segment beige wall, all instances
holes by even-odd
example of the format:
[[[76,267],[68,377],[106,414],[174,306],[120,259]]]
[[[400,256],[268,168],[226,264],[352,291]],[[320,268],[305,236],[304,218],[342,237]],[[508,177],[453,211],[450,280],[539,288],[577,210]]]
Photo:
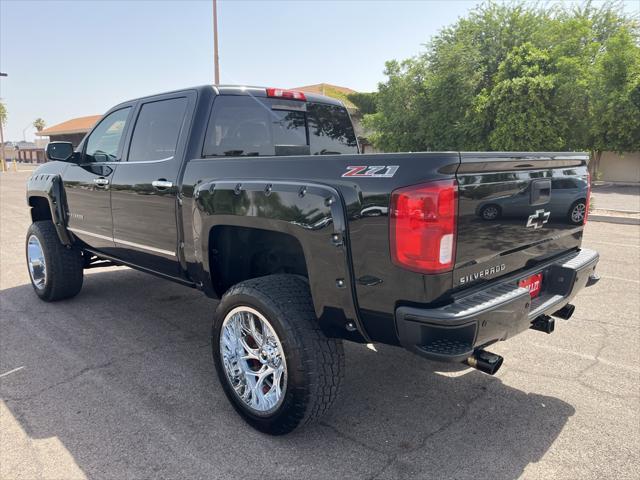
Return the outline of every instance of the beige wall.
[[[45,149],[50,140],[49,141],[49,137],[48,137],[44,136],[46,137],[41,137],[35,138],[35,140],[34,141],[37,148],[41,148]]]
[[[622,155],[614,152],[603,152],[598,169],[600,173],[599,180],[607,181],[640,183],[640,152],[626,152]]]

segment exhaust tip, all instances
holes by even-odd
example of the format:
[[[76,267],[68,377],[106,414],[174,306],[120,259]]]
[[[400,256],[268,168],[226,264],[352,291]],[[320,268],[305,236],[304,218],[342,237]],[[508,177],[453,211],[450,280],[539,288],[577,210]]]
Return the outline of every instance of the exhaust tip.
[[[594,272],[588,279],[587,284],[586,282],[586,287],[589,287],[594,285],[600,281],[600,276],[596,273]]]
[[[555,327],[555,320],[551,317],[547,315],[541,315],[536,317],[531,324],[530,328],[534,330],[541,331],[545,333],[549,334],[553,332]]]
[[[552,314],[553,316],[566,320],[570,319],[573,314],[575,310],[575,305],[571,304],[566,304],[565,306]]]
[[[504,360],[502,356],[480,349],[474,352],[471,356],[466,359],[464,363],[478,370],[493,376],[500,368]]]

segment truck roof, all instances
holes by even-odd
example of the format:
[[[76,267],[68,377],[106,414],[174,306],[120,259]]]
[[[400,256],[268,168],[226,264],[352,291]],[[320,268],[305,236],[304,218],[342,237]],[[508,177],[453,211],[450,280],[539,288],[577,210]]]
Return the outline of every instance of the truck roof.
[[[213,88],[221,95],[246,95],[260,97],[267,97],[266,91],[267,87],[234,85],[215,85]],[[341,101],[334,98],[323,95],[303,91],[304,94],[308,101],[319,103],[334,104],[332,105],[345,106]],[[290,89],[282,89],[286,91]]]
[[[217,95],[242,95],[258,97],[267,97],[266,87],[235,85],[201,85],[198,86],[157,93],[128,100],[119,104],[111,109],[115,109],[126,103],[155,97],[161,95],[191,90],[201,91],[207,89],[213,89]],[[311,102],[335,105],[344,107],[343,102],[334,98],[314,93],[303,92],[307,100]]]

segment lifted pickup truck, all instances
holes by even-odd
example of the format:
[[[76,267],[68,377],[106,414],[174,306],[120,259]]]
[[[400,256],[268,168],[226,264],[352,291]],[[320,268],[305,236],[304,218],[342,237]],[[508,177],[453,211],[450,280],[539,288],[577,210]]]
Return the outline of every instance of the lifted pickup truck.
[[[586,155],[574,153],[500,153],[448,152],[361,154],[348,113],[339,100],[282,89],[226,86],[204,86],[124,102],[110,110],[75,149],[70,143],[52,142],[47,148],[48,161],[29,178],[27,196],[33,222],[26,237],[27,263],[35,292],[42,300],[53,301],[76,296],[83,284],[83,269],[108,265],[126,265],[203,291],[218,302],[212,329],[213,360],[224,392],[241,416],[258,430],[279,435],[320,417],[334,402],[343,377],[344,359],[342,340],[399,345],[431,360],[461,362],[491,374],[501,366],[502,358],[483,349],[530,328],[552,333],[555,316],[567,319],[573,314],[572,297],[596,279],[597,252],[580,248],[588,210],[590,189]]]

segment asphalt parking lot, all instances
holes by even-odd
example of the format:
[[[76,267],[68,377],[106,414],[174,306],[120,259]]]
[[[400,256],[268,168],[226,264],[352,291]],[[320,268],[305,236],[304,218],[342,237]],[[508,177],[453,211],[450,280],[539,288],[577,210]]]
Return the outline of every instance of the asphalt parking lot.
[[[82,293],[74,299],[53,304],[42,303],[32,292],[24,259],[24,235],[30,221],[23,195],[27,172],[0,174],[0,479],[153,478],[337,479],[348,478],[444,478],[467,479],[558,478],[568,479],[637,478],[640,463],[640,226],[589,223],[584,245],[599,250],[601,282],[578,295],[574,318],[559,322],[553,335],[530,331],[491,349],[506,358],[501,370],[495,378],[461,366],[430,363],[398,348],[347,344],[347,375],[339,403],[321,424],[276,439],[253,431],[233,412],[216,380],[211,358],[209,336],[214,303],[196,291],[125,268],[96,269],[87,273]]]

